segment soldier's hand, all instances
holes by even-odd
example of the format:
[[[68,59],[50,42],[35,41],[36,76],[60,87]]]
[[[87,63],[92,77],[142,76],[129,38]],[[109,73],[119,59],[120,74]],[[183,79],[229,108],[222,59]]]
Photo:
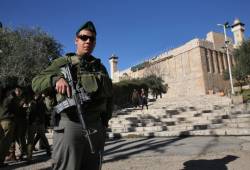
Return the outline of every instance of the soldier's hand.
[[[63,94],[67,93],[67,96],[70,97],[71,95],[70,87],[66,80],[64,78],[60,78],[56,83],[56,87],[55,87],[57,92],[61,94]]]

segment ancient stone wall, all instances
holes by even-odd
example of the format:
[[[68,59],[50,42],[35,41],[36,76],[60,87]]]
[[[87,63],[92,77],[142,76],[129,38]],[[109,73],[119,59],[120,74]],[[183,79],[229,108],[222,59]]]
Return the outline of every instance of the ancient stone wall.
[[[161,76],[167,85],[168,83],[168,95],[173,96],[201,95],[214,93],[221,92],[227,92],[229,87],[229,81],[223,80],[223,72],[228,69],[228,64],[227,57],[225,51],[221,47],[223,44],[223,35],[216,33],[211,32],[207,34],[207,40],[194,39],[177,48],[171,50],[161,54],[148,61],[145,61],[149,64],[143,68],[136,70],[130,68],[121,72],[116,72],[114,81],[119,81],[123,79],[139,78],[154,74]],[[236,60],[230,55],[230,62],[234,65]]]

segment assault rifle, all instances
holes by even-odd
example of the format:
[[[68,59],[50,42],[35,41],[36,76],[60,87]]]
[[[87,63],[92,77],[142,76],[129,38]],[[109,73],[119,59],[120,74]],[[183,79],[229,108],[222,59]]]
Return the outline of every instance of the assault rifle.
[[[91,130],[92,129],[87,129],[86,124],[84,120],[83,116],[85,113],[82,107],[82,104],[83,106],[85,102],[90,100],[89,96],[86,93],[83,88],[79,88],[79,87],[75,85],[72,77],[69,64],[66,65],[66,66],[62,68],[62,71],[71,88],[72,98],[71,100],[66,100],[67,102],[71,101],[71,105],[70,103],[69,106],[76,106],[77,110],[77,114],[80,121],[80,123],[82,127],[83,134],[86,138],[89,144],[91,153],[94,154],[95,152],[90,136],[91,134],[95,133],[95,129],[92,133]],[[65,106],[64,108],[61,109],[65,109]],[[63,104],[64,106],[66,105],[64,104]]]

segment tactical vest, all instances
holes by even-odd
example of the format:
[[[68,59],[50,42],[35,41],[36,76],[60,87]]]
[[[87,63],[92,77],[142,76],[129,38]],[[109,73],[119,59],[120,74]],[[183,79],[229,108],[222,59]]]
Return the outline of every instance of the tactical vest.
[[[90,98],[90,102],[85,103],[86,109],[87,111],[94,112],[102,112],[106,110],[106,98],[111,97],[112,95],[112,83],[103,65],[101,64],[100,59],[96,59],[92,56],[92,60],[88,61],[84,58],[80,60],[77,56],[67,56],[67,60],[72,64],[71,71],[71,72],[74,82],[78,88],[83,88]],[[67,99],[66,95],[57,94],[56,97],[59,104]]]

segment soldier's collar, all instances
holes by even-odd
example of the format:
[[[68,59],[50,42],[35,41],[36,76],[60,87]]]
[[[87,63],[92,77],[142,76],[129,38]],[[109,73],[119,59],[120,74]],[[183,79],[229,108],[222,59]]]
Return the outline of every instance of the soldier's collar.
[[[69,53],[69,55],[67,55],[67,56],[69,63],[72,63],[70,64],[75,65],[81,62],[94,63],[100,63],[100,59],[97,59],[91,55],[83,56],[78,56],[77,54],[73,53]]]
[[[67,60],[70,64],[75,65],[79,63],[80,63],[80,57],[78,56],[74,53],[69,53],[65,55],[67,56]]]

